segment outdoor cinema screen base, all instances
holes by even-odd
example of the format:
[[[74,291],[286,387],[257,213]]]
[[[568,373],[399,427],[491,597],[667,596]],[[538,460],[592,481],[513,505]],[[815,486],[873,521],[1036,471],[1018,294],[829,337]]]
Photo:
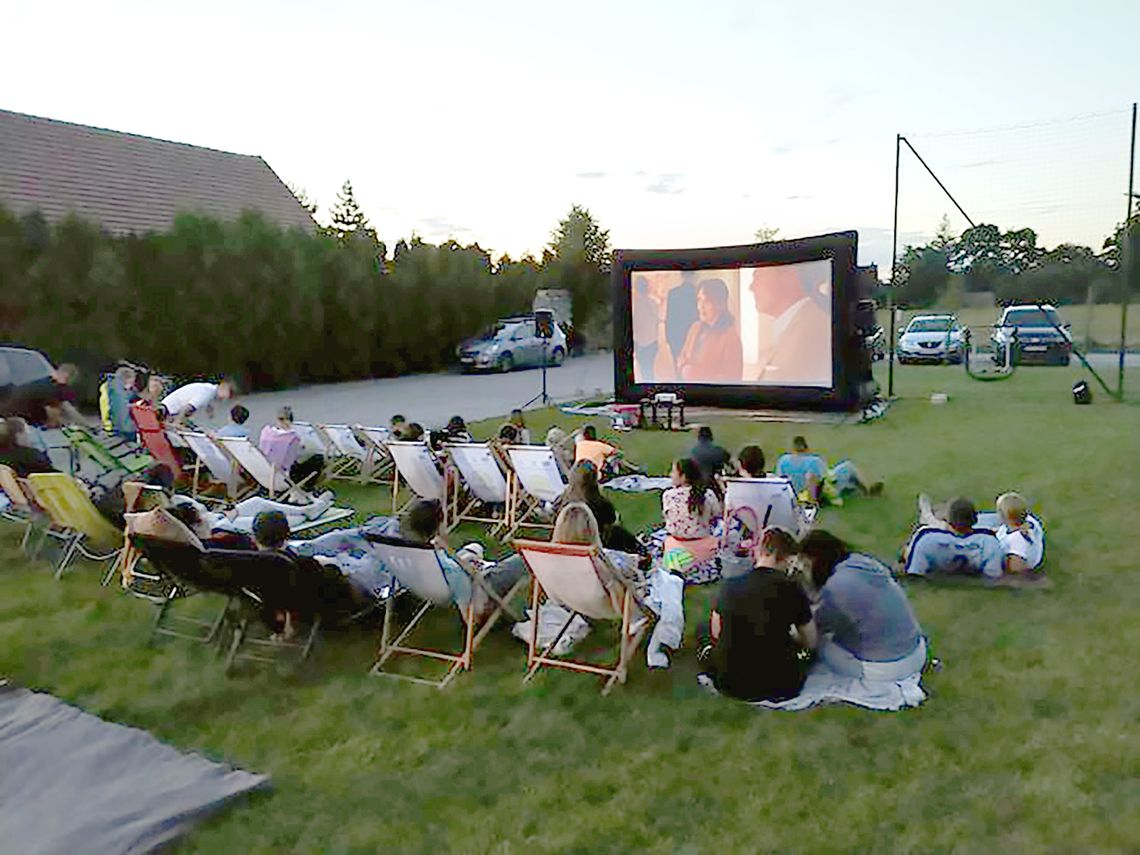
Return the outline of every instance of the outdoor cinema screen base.
[[[613,265],[615,392],[618,401],[635,403],[658,392],[678,392],[688,404],[705,406],[853,410],[864,406],[872,397],[870,358],[856,325],[856,305],[861,296],[856,261],[858,234],[853,231],[792,240],[706,249],[656,250],[617,250]]]

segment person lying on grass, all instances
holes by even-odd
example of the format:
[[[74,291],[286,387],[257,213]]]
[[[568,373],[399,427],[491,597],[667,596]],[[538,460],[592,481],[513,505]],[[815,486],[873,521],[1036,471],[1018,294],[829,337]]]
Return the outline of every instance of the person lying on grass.
[[[707,637],[698,655],[707,666],[699,681],[721,693],[746,701],[782,701],[797,696],[803,685],[806,669],[798,651],[814,649],[818,636],[809,601],[801,586],[787,575],[788,562],[798,549],[791,533],[774,527],[766,530],[756,551],[754,570],[724,581],[709,618]]]
[[[933,575],[978,576],[989,579],[999,579],[1003,574],[1002,547],[993,531],[977,527],[978,515],[974,504],[969,498],[961,497],[952,500],[941,516],[934,513],[926,496],[920,496],[920,523],[902,552],[901,568],[905,574],[924,577]]]
[[[856,678],[901,680],[920,673],[926,661],[926,644],[919,625],[903,590],[887,566],[872,556],[855,552],[839,538],[824,530],[815,530],[808,533],[800,544],[800,557],[805,563],[819,597],[814,619],[825,638],[819,648],[820,659],[832,672]]]
[[[840,460],[834,467],[829,468],[824,458],[810,449],[804,436],[795,436],[793,440],[793,450],[780,456],[776,463],[775,474],[790,481],[802,501],[820,504],[824,502],[841,507],[846,496],[858,494],[867,495],[879,495],[883,489],[882,482],[870,482],[850,460]]]

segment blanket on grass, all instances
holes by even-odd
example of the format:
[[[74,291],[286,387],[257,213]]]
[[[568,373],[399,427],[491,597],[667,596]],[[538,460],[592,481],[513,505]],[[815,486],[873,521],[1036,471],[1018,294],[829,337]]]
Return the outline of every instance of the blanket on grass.
[[[783,702],[756,701],[753,706],[768,709],[790,711],[804,710],[818,705],[843,703],[879,711],[895,711],[918,706],[926,700],[926,694],[921,685],[921,674],[916,674],[902,680],[868,680],[840,674],[827,667],[826,662],[816,661],[809,672],[800,695]]]

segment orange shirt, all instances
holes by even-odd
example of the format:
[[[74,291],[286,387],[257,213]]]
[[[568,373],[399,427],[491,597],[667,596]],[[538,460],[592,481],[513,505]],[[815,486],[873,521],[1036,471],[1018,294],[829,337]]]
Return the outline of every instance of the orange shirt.
[[[603,467],[606,458],[617,451],[616,448],[602,441],[579,439],[575,447],[575,463],[588,459],[600,472]]]

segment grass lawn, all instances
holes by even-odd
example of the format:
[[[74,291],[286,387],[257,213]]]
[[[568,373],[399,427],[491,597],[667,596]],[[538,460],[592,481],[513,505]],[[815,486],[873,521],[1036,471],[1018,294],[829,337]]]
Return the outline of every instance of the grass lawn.
[[[603,700],[592,677],[549,672],[523,688],[524,647],[505,633],[494,633],[479,652],[474,670],[444,692],[365,675],[376,650],[374,632],[328,636],[313,672],[294,679],[258,671],[227,679],[208,651],[170,644],[144,648],[152,607],[114,590],[100,589],[95,568],[82,565],[59,583],[20,555],[13,527],[0,525],[0,673],[118,722],[145,728],[169,743],[272,775],[274,788],[202,825],[181,847],[192,852],[567,851],[727,852],[769,850],[1134,851],[1140,836],[1140,696],[1135,652],[1140,648],[1140,593],[1130,529],[1139,508],[1140,404],[1075,406],[1068,391],[1078,369],[1027,368],[1001,383],[972,383],[959,368],[902,368],[895,377],[902,399],[877,423],[855,426],[775,425],[726,420],[713,426],[730,450],[756,441],[772,456],[800,432],[832,459],[847,455],[888,484],[885,496],[822,512],[822,524],[884,558],[892,559],[913,521],[915,493],[967,494],[986,504],[1003,489],[1024,491],[1047,523],[1051,592],[908,586],[917,614],[946,667],[925,680],[931,697],[924,707],[894,715],[833,707],[792,714],[764,712],[698,692],[691,643],[668,672],[647,673],[641,655],[628,683]],[[693,441],[691,435],[637,433],[620,437],[629,454],[657,472]],[[617,498],[627,524],[639,529],[657,518],[657,498],[652,496]],[[386,505],[377,488],[342,489],[340,497],[367,511]],[[707,607],[709,590],[690,590],[686,603],[690,634]],[[927,402],[933,389],[950,393],[947,406]],[[533,415],[532,427],[545,429],[554,415]]]

